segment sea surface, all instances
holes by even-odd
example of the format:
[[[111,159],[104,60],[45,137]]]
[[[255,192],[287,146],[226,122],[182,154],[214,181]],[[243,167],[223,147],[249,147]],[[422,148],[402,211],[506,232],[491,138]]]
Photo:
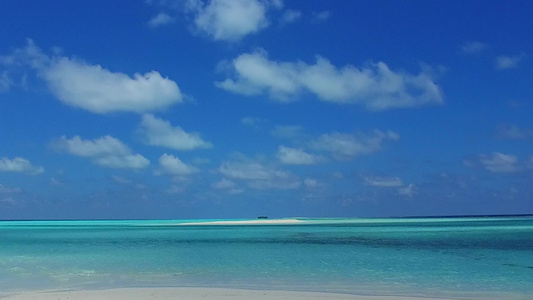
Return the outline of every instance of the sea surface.
[[[192,220],[79,221],[0,221],[0,295],[31,290],[97,289],[101,288],[170,286],[175,287],[218,287],[318,291],[376,295],[442,296],[464,299],[533,299],[533,216],[516,217],[416,218],[372,219],[301,219],[303,223],[287,225],[204,225],[184,226]],[[206,223],[212,220],[193,220]]]

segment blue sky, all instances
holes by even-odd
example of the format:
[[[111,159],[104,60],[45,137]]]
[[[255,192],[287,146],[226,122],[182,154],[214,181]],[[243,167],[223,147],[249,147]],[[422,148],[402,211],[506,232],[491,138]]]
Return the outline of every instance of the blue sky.
[[[48,1],[7,0],[0,3],[0,165],[0,219],[109,218],[253,218],[257,216],[376,217],[433,215],[533,213],[533,58],[533,2],[529,1],[317,1],[247,0]]]

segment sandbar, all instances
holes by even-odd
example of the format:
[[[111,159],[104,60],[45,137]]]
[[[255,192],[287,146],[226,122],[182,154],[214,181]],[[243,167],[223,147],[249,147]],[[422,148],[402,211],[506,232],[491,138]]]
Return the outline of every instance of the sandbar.
[[[307,222],[297,219],[259,219],[255,220],[239,220],[217,221],[197,222],[193,222],[181,223],[178,225],[187,226],[210,225],[279,225],[302,224]]]
[[[449,298],[431,298],[417,297],[395,296],[371,296],[330,293],[289,291],[263,290],[247,290],[215,288],[161,288],[126,288],[95,290],[65,291],[31,292],[26,292],[0,297],[6,300],[100,300],[137,300],[164,299],[203,300],[207,299],[218,300],[243,300],[247,299],[272,300],[383,300],[452,300]]]

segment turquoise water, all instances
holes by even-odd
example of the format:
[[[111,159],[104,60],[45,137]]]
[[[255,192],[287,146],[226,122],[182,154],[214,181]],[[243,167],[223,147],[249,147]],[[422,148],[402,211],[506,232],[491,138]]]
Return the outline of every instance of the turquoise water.
[[[358,294],[448,296],[464,298],[531,299],[533,292],[533,217],[486,217],[482,218],[344,219],[305,219],[302,225],[231,226],[227,225],[178,226],[186,221],[175,220],[123,221],[0,221],[0,294],[25,290],[101,288],[139,286],[208,286],[242,288],[305,290],[353,293]]]

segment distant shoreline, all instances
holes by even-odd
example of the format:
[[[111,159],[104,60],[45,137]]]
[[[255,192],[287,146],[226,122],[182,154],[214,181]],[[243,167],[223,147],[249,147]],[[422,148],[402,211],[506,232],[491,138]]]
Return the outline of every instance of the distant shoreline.
[[[196,222],[191,222],[183,223],[177,224],[181,226],[186,226],[219,225],[282,225],[301,224],[305,224],[306,221],[298,219],[262,219],[240,220],[214,221]]]
[[[114,289],[92,290],[59,291],[37,292],[24,292],[3,296],[0,293],[0,298],[6,300],[64,300],[68,299],[85,300],[94,300],[98,299],[115,300],[122,300],[177,299],[198,300],[202,299],[227,300],[246,300],[250,299],[269,300],[279,299],[292,300],[351,300],[355,299],[362,300],[452,300],[455,298],[410,296],[376,295],[362,295],[334,293],[292,291],[268,290],[249,290],[217,288],[178,288],[162,287],[160,288],[120,288]],[[468,298],[471,299],[487,299],[481,296],[478,298]]]
[[[533,217],[533,213],[529,213],[527,214],[500,214],[478,215],[439,215],[417,216],[395,216],[373,217],[318,217],[314,216],[296,217],[287,217],[263,219],[252,218],[248,219],[238,218],[219,218],[197,219],[172,219],[168,218],[162,219],[137,218],[129,219],[125,218],[115,219],[84,218],[78,219],[67,218],[63,219],[0,219],[0,222],[7,221],[18,221],[22,222],[37,221],[151,221],[155,220],[168,221],[179,220],[184,221],[209,220],[224,221],[247,220],[271,220],[294,219],[302,220],[309,219],[383,219],[426,219],[449,218],[482,218],[515,217]]]

